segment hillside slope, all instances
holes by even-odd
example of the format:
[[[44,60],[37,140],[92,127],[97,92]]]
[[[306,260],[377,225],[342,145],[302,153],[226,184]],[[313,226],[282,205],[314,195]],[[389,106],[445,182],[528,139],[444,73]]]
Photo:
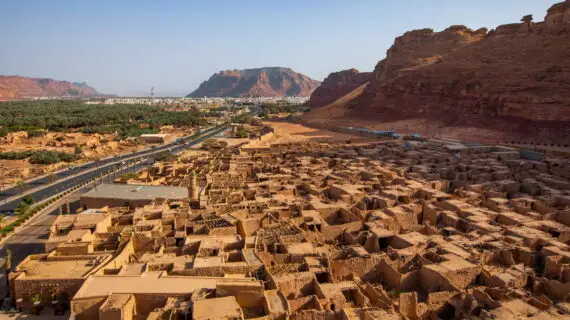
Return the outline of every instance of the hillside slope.
[[[66,96],[77,97],[84,97],[101,96],[102,94],[98,92],[93,88],[84,83],[74,83],[66,81],[60,81],[44,78],[32,78],[17,76],[0,76],[0,100],[17,100],[26,98],[47,97],[62,97]]]
[[[342,71],[331,73],[311,95],[308,105],[312,107],[318,107],[327,105],[331,103],[356,89],[369,81],[372,74],[371,72],[359,72],[356,68]]]
[[[188,97],[238,97],[242,96],[259,97],[303,96],[309,96],[314,89],[321,83],[302,74],[295,72],[291,69],[278,67],[268,67],[266,68],[222,71],[213,75],[206,81],[201,84],[198,89],[189,94]]]
[[[330,119],[351,117],[351,110],[349,107],[352,102],[363,93],[368,84],[369,83],[365,83],[331,103],[325,106],[320,107],[315,111],[310,112],[303,116],[304,120],[312,123],[326,126]]]
[[[570,28],[570,1],[565,1],[550,8],[544,22],[536,23],[519,23],[502,25],[489,32],[484,29],[474,31],[463,26],[453,26],[441,32],[425,29],[408,32],[396,39],[394,45],[388,50],[386,58],[378,63],[364,92],[349,104],[343,118],[330,117],[328,122],[343,126],[348,122],[379,129],[396,129],[409,132],[418,131],[431,136],[448,133],[458,138],[492,141],[503,139],[522,139],[527,141],[569,143],[570,139]],[[312,118],[319,118],[317,113]]]

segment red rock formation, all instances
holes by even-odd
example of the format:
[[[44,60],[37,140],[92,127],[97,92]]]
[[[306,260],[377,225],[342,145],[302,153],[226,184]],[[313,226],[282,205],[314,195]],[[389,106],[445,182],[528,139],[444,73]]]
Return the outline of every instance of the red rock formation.
[[[0,100],[14,100],[38,97],[61,97],[65,96],[80,97],[101,96],[101,94],[94,89],[90,87],[85,83],[73,83],[65,81],[58,81],[50,79],[30,78],[18,76],[0,76]]]
[[[440,126],[460,128],[466,127],[490,130],[489,139],[513,137],[543,141],[570,142],[570,27],[570,0],[555,5],[549,10],[544,22],[537,23],[525,22],[500,26],[488,33],[483,29],[474,31],[462,26],[453,26],[441,32],[434,32],[429,29],[411,31],[397,38],[393,46],[388,50],[386,58],[378,63],[369,83],[364,92],[347,106],[352,120],[369,121],[376,118],[378,123],[393,123],[410,119],[424,119],[437,121]],[[346,125],[347,118],[336,121]],[[407,125],[409,131],[417,130]]]
[[[331,73],[311,95],[308,105],[314,107],[325,106],[333,102],[351,92],[365,83],[368,82],[372,74],[371,72],[364,72],[360,73],[356,68],[342,71]]]
[[[242,96],[261,97],[302,96],[309,96],[320,82],[287,68],[275,67],[253,69],[233,70],[222,71],[212,76],[206,81],[201,84],[198,89],[189,94],[188,97],[238,97]]]

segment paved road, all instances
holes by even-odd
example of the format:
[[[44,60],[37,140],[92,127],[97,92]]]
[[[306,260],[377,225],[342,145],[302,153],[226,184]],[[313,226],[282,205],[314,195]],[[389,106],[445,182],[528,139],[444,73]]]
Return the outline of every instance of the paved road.
[[[0,297],[7,292],[6,288],[5,271],[5,259],[6,249],[12,250],[12,267],[14,268],[30,254],[36,254],[45,252],[45,244],[49,236],[49,231],[50,227],[55,220],[58,214],[60,206],[63,206],[64,213],[66,201],[70,200],[70,210],[73,212],[78,209],[80,205],[79,200],[80,196],[90,190],[93,186],[89,185],[71,194],[67,197],[55,202],[30,220],[29,223],[13,234],[0,245]]]
[[[136,160],[140,161],[136,168],[150,166],[154,161],[152,158],[163,153],[172,153],[177,152],[194,145],[223,131],[226,127],[220,128],[212,128],[203,132],[203,134],[200,138],[193,140],[189,137],[182,139],[177,143],[173,143],[150,149],[137,152],[134,156],[131,154],[100,160],[99,163],[89,163],[71,170],[64,171],[58,174],[58,180],[52,182],[46,177],[37,180],[31,183],[36,189],[29,190],[22,195],[20,195],[18,190],[9,189],[0,195],[0,212],[12,212],[18,205],[21,201],[22,197],[29,194],[37,202],[47,198],[52,195],[88,181],[99,176],[115,169],[118,163]],[[16,191],[16,196],[12,196],[14,191]]]
[[[26,257],[31,254],[36,254],[45,252],[45,244],[49,236],[49,231],[50,227],[55,220],[59,211],[59,207],[63,206],[65,211],[66,200],[70,200],[70,209],[73,212],[80,207],[79,197],[90,190],[94,187],[94,183],[90,183],[58,201],[57,201],[35,216],[23,227],[0,244],[0,298],[6,293],[5,266],[5,254],[8,247],[12,252],[12,266],[15,267]],[[99,177],[102,172],[106,172],[111,169],[115,169],[115,164],[103,165],[90,172],[84,173],[64,181],[58,182],[35,192],[32,196],[36,199],[44,199],[64,190],[95,177]],[[226,127],[213,130],[197,139],[166,148],[165,152],[173,153],[177,153],[219,133]],[[110,182],[117,176],[128,171],[134,171],[132,162],[130,165],[121,166],[115,174],[110,174],[103,178],[103,181]],[[136,172],[153,164],[153,159],[146,159],[136,164]]]

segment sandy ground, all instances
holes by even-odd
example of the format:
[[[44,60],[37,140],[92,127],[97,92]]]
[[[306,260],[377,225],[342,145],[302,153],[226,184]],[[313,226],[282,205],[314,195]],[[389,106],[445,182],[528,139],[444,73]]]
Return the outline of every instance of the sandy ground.
[[[22,151],[29,150],[47,150],[74,153],[76,145],[81,147],[83,152],[80,158],[73,163],[67,163],[63,162],[50,165],[43,165],[31,164],[26,160],[0,160],[0,188],[6,188],[13,185],[20,180],[25,180],[44,175],[64,168],[73,165],[77,165],[98,158],[104,158],[109,156],[127,153],[143,149],[150,145],[140,144],[130,141],[113,141],[116,135],[112,134],[85,134],[77,132],[73,133],[60,133],[50,132],[43,136],[27,138],[25,132],[17,132],[4,138],[0,138],[0,152]],[[182,129],[165,128],[161,133],[167,133],[172,135],[172,139],[189,134]]]
[[[264,121],[263,123],[273,128],[274,130],[274,137],[267,140],[259,141],[252,141],[249,146],[254,147],[267,147],[273,144],[278,144],[293,143],[307,141],[311,141],[327,143],[343,143],[347,141],[351,141],[351,143],[363,143],[367,142],[378,141],[378,139],[336,132],[324,129],[310,127],[302,124],[278,121]]]
[[[274,135],[267,139],[262,140],[243,138],[234,138],[218,136],[208,140],[224,141],[230,146],[243,145],[248,148],[264,148],[269,147],[274,144],[282,144],[304,142],[333,143],[345,143],[348,141],[353,144],[363,144],[381,141],[380,139],[373,137],[361,137],[363,136],[336,132],[315,127],[310,127],[303,124],[288,122],[284,120],[267,120],[262,123],[274,129]],[[203,151],[199,150],[202,146],[202,142],[192,147],[192,149],[184,152],[183,156],[199,155]]]

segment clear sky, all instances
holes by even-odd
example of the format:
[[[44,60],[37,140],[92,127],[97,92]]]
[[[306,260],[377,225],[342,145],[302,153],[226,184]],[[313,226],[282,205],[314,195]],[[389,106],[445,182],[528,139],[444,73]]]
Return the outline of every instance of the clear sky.
[[[533,14],[536,21],[542,21],[547,9],[557,0],[429,0],[289,0],[285,1],[263,0],[162,0],[0,0],[0,74],[53,78],[58,80],[85,81],[101,92],[123,95],[148,95],[150,88],[154,86],[156,95],[181,95],[189,93],[214,73],[222,70],[274,66],[288,67],[321,81],[328,73],[354,67],[362,71],[371,71],[392,44],[395,37],[409,30],[428,27],[438,31],[452,24],[463,24],[474,29],[482,27],[493,28],[500,24],[518,22],[524,14]]]

